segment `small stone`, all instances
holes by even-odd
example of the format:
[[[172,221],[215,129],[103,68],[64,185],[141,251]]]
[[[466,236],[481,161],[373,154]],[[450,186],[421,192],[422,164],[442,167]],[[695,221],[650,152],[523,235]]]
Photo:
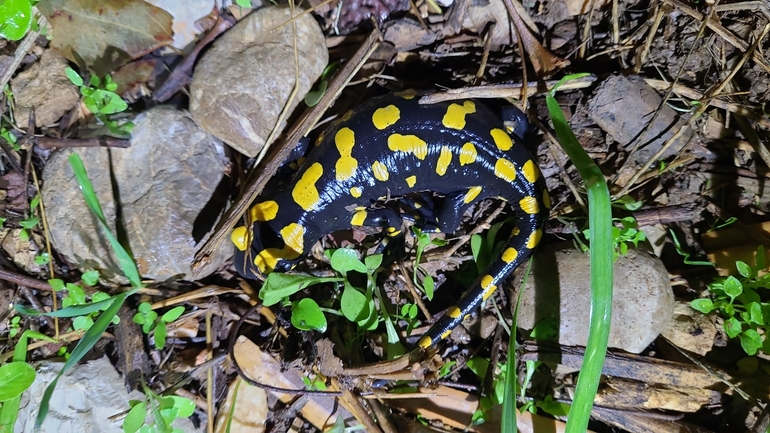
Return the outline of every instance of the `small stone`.
[[[76,105],[80,98],[77,88],[66,75],[65,69],[68,65],[66,59],[54,50],[50,49],[44,52],[39,61],[26,70],[18,74],[11,82],[11,87],[16,103],[16,124],[22,128],[27,129],[31,109],[35,109],[35,118],[36,128],[53,124]]]
[[[288,8],[269,6],[253,12],[219,38],[200,60],[195,69],[190,89],[190,108],[192,116],[199,125],[240,152],[251,157],[256,156],[266,144],[267,139],[274,127],[295,86],[295,64],[293,27],[290,22],[291,14]],[[328,62],[328,52],[322,31],[311,14],[307,14],[296,20],[296,35],[299,64],[299,81],[296,94],[289,108],[290,113],[302,102],[304,96],[320,76]],[[278,127],[280,132],[286,125],[286,119]],[[294,13],[299,14],[303,10],[297,9]]]
[[[708,316],[701,313],[691,308],[688,302],[676,302],[672,321],[667,329],[663,331],[661,335],[674,345],[682,349],[701,355],[707,354],[713,347],[715,337],[717,333],[717,327]]]
[[[570,242],[540,247],[535,256],[531,275],[528,279],[521,300],[518,325],[527,334],[540,322],[547,319],[558,321],[558,340],[560,344],[571,346],[585,346],[588,338],[590,302],[591,297],[589,255],[575,249]],[[614,265],[614,284],[611,327],[609,346],[632,353],[641,353],[670,324],[674,308],[674,298],[665,266],[658,258],[639,249],[632,249],[624,256],[619,256]],[[521,266],[514,279],[513,287],[518,288],[527,266]]]
[[[85,148],[76,150],[83,161],[111,230],[115,233],[116,199],[120,200],[123,223],[130,248],[142,276],[162,281],[172,278],[192,279],[190,266],[197,244],[205,240],[205,233],[196,233],[199,215],[211,200],[229,165],[221,142],[195,125],[188,113],[161,106],[145,112],[136,118],[129,149]],[[84,201],[68,160],[73,149],[56,151],[49,160],[43,175],[44,184],[42,198],[47,210],[52,242],[65,259],[83,271],[96,269],[104,281],[124,283],[121,269],[115,258],[109,243]],[[232,253],[232,246],[224,242],[210,264],[199,277],[203,278],[218,268]],[[115,192],[112,187],[113,177],[118,188]]]
[[[41,401],[48,385],[56,378],[64,363],[44,361],[37,366],[35,382],[22,394],[21,407],[14,431],[20,433],[99,433],[122,433],[122,419],[113,419],[115,414],[122,413],[130,409],[129,400],[144,400],[145,396],[136,390],[128,394],[120,376],[106,356],[99,359],[75,365],[64,375],[60,378],[50,400],[50,412],[39,430],[34,429],[35,420],[38,414]],[[178,418],[172,423],[175,428],[182,432],[191,433],[205,430],[205,421],[203,429],[196,429],[189,418]]]

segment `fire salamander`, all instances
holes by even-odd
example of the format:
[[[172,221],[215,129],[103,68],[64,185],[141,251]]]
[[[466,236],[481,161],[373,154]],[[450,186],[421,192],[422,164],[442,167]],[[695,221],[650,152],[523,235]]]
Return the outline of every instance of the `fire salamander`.
[[[401,215],[389,208],[374,209],[372,205],[387,198],[422,192],[433,192],[446,197],[441,209],[426,209],[418,204],[413,207],[423,215],[414,217],[427,229],[449,233],[456,231],[466,209],[486,198],[496,198],[509,202],[516,211],[518,221],[498,259],[482,274],[468,291],[417,343],[418,347],[427,348],[440,342],[475,308],[495,291],[530,254],[541,239],[543,223],[551,204],[537,165],[512,126],[522,118],[522,113],[510,105],[497,113],[476,100],[468,100],[419,105],[414,91],[376,97],[343,116],[318,138],[304,163],[286,188],[264,192],[250,210],[251,231],[244,226],[235,229],[231,237],[236,246],[235,265],[243,276],[249,278],[275,271],[284,272],[290,270],[322,236],[353,226],[380,226],[388,236],[399,236],[402,225]]]

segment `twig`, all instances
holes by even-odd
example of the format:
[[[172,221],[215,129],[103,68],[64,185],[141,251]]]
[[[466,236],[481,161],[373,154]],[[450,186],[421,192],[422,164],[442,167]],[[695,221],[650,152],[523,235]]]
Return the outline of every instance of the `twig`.
[[[43,136],[34,138],[38,146],[45,148],[62,148],[85,147],[125,148],[130,147],[130,141],[107,136],[103,136],[95,138],[79,138],[75,139],[61,138],[56,138]]]
[[[49,291],[53,290],[51,286],[46,282],[20,274],[6,270],[0,269],[0,280],[8,281],[14,283],[18,285],[25,286],[41,290]]]

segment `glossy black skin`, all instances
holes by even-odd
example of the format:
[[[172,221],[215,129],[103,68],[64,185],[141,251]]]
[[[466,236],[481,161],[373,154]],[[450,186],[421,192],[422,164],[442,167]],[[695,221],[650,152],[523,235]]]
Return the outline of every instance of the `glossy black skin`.
[[[519,250],[518,258],[509,264],[498,259],[483,275],[491,274],[499,286],[532,251],[525,246],[528,236],[543,225],[547,211],[542,200],[544,187],[541,175],[535,183],[526,182],[520,170],[527,161],[534,160],[523,144],[520,135],[510,134],[515,145],[506,152],[497,149],[488,132],[495,127],[506,131],[505,120],[518,125],[514,131],[519,134],[526,128],[525,117],[519,110],[511,107],[495,112],[475,99],[476,113],[466,116],[466,124],[462,130],[446,128],[441,121],[450,102],[427,105],[418,104],[418,97],[408,100],[394,94],[372,99],[357,108],[349,120],[331,126],[324,134],[324,138],[318,147],[311,146],[309,156],[286,189],[264,192],[257,201],[275,200],[280,208],[274,220],[254,224],[255,233],[250,255],[236,250],[236,267],[246,278],[253,278],[257,272],[246,260],[246,256],[255,255],[266,247],[282,247],[281,242],[263,235],[268,232],[277,233],[289,223],[298,223],[305,227],[303,255],[297,259],[279,261],[274,271],[285,272],[302,258],[320,237],[351,226],[352,209],[359,207],[369,208],[382,197],[396,197],[415,192],[428,191],[446,196],[444,208],[436,210],[438,228],[445,233],[454,233],[468,208],[486,198],[498,197],[507,201],[516,209],[520,234],[510,239],[509,245]],[[458,302],[460,317],[444,316],[425,334],[435,345],[468,314],[481,303],[483,290],[478,280]],[[336,132],[344,126],[354,131],[356,143],[352,150],[352,157],[358,161],[358,169],[352,178],[339,183],[335,177],[335,167],[340,155],[334,140]],[[321,200],[313,210],[306,211],[292,199],[292,189],[308,168],[316,162],[323,166],[323,173],[316,183]],[[474,143],[478,153],[476,163],[459,166],[457,152],[444,176],[437,175],[435,167],[442,145],[456,150],[468,142]],[[393,133],[417,135],[428,144],[428,155],[420,161],[413,153],[391,151],[386,140]],[[375,110],[393,103],[401,110],[400,120],[384,130],[375,129],[371,119]],[[494,175],[495,162],[502,156],[517,166],[517,179],[510,183]],[[536,197],[541,211],[533,215],[518,210],[519,200],[526,196]],[[374,178],[371,168],[375,160],[385,164],[389,172],[389,179],[383,182]],[[383,219],[376,212],[366,219],[365,225],[390,226],[396,223],[390,218]],[[462,201],[468,188],[482,185],[483,191],[469,205]],[[350,195],[350,187],[362,187],[362,194],[358,199]],[[403,179],[414,174],[418,182],[411,189]]]

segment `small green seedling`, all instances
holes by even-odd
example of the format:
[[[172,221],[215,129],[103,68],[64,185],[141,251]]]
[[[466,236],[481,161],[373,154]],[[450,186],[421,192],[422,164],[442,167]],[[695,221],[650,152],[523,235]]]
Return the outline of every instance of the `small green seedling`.
[[[418,227],[412,226],[411,228],[416,238],[416,250],[415,265],[413,275],[413,284],[425,293],[428,300],[432,300],[435,292],[435,282],[432,276],[427,273],[420,265],[422,255],[428,246],[432,245],[440,247],[446,245],[446,240],[435,238],[431,239],[430,235],[421,231]],[[422,276],[422,284],[418,281],[421,274]]]
[[[74,330],[79,331],[87,331],[94,323],[94,318],[98,316],[100,311],[104,311],[109,305],[107,301],[111,298],[109,294],[99,291],[95,291],[91,296],[91,301],[88,300],[83,286],[71,283],[66,283],[60,279],[51,279],[47,281],[55,292],[66,290],[67,293],[62,300],[62,308],[74,306],[85,306],[91,304],[95,304],[102,303],[100,307],[88,312],[74,317],[72,324]],[[98,271],[89,271],[83,274],[81,278],[85,286],[94,286],[98,281]],[[112,316],[112,324],[118,324],[120,319],[116,316]]]
[[[327,387],[326,383],[319,377],[317,376],[312,379],[306,376],[303,376],[302,379],[307,388],[311,390],[322,391],[326,391]]]
[[[179,418],[188,418],[194,413],[195,405],[190,399],[177,396],[160,396],[143,383],[143,387],[145,395],[145,401],[133,400],[129,401],[131,408],[123,422],[122,426],[124,433],[184,433],[182,429],[172,427],[172,423]],[[149,417],[153,421],[150,423],[146,422]]]
[[[708,289],[712,294],[712,298],[702,298],[693,300],[690,304],[692,308],[705,314],[717,311],[724,319],[724,329],[729,338],[739,338],[741,346],[748,355],[753,356],[760,350],[764,353],[770,353],[770,341],[766,338],[770,328],[770,303],[761,301],[767,298],[766,290],[770,289],[770,273],[758,274],[766,270],[764,247],[759,245],[756,256],[755,266],[751,266],[742,261],[736,261],[735,265],[739,275],[718,278],[708,285]]]
[[[128,136],[134,125],[130,122],[120,125],[117,121],[108,119],[110,115],[125,111],[128,107],[127,103],[116,93],[117,85],[112,79],[110,75],[106,75],[103,82],[95,75],[91,75],[89,85],[85,85],[83,78],[78,75],[72,68],[67,67],[65,73],[72,83],[80,88],[81,94],[84,96],[83,101],[87,109],[93,113],[95,117],[107,126],[112,133],[121,136]]]
[[[21,317],[19,316],[15,316],[10,320],[9,325],[9,338],[15,338],[15,336],[19,333],[21,329],[20,322]]]
[[[137,308],[138,312],[133,317],[133,321],[137,324],[141,325],[144,333],[147,334],[154,331],[154,337],[155,347],[161,350],[165,348],[167,333],[167,325],[176,320],[184,313],[184,306],[176,306],[158,318],[157,312],[153,311],[150,303],[146,302],[142,302]]]

